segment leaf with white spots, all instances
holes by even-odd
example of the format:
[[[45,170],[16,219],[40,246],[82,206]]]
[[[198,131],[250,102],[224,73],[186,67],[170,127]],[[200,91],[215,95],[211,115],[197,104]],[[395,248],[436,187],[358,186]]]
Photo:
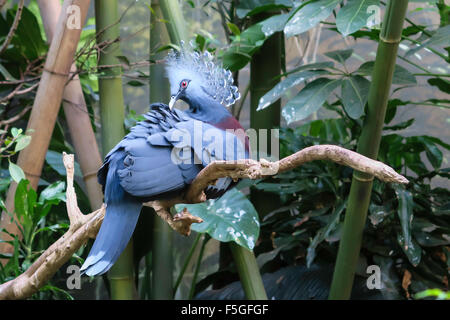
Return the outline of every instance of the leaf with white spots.
[[[192,230],[201,233],[207,233],[215,239],[224,242],[234,241],[238,244],[252,251],[259,236],[260,225],[257,212],[250,201],[240,192],[235,189],[231,189],[220,198],[197,204],[177,204],[175,208],[179,213],[185,208],[193,215],[201,218],[205,221],[191,226]]]

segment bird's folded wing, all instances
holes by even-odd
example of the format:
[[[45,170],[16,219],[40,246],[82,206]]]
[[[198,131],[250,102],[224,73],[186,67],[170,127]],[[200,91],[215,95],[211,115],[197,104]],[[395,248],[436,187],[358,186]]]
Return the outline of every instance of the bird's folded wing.
[[[248,158],[248,152],[246,152],[243,138],[231,131],[225,131],[203,122],[192,119],[188,121],[183,121],[178,123],[171,129],[166,132],[162,132],[147,138],[152,145],[169,146],[173,147],[171,156],[172,160],[183,165],[187,165],[193,161],[197,164],[201,164],[203,167],[216,160],[226,160],[228,161]],[[209,198],[216,198],[225,192],[230,186],[232,182],[232,178],[221,178],[213,185],[209,186],[205,192]]]

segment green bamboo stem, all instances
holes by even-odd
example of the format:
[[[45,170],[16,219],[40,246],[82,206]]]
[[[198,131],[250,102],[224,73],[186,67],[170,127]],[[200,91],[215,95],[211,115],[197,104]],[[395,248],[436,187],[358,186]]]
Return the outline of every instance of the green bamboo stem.
[[[103,154],[106,155],[123,137],[125,133],[123,125],[124,121],[124,104],[122,88],[122,81],[121,77],[122,71],[120,67],[102,69],[103,73],[99,77],[100,108],[102,131],[102,144]],[[111,299],[118,300],[135,298],[137,294],[134,283],[133,252],[133,245],[131,239],[126,248],[109,272],[108,277],[110,281],[111,291]],[[117,22],[119,18],[118,11],[118,0],[95,0],[96,30],[98,34],[97,42],[100,43],[106,40],[114,40],[120,36],[119,24]],[[116,42],[101,52],[99,61],[99,65],[119,65],[120,63],[116,57],[121,55],[120,42]]]
[[[173,244],[173,234],[167,223],[155,214],[155,219],[153,233],[152,271],[152,299],[157,300],[167,300],[173,298],[173,258],[172,254]]]
[[[145,269],[143,282],[141,286],[140,287],[140,298],[141,300],[150,299],[151,297],[151,279],[152,259],[152,252],[150,252],[144,257],[145,261]]]
[[[281,33],[276,33],[269,38],[251,60],[250,73],[250,127],[258,131],[265,128],[268,132],[266,146],[270,147],[270,130],[280,126],[280,115],[281,101],[274,102],[271,106],[260,111],[256,111],[260,98],[274,86],[274,81],[281,73],[281,51],[283,38]],[[244,290],[248,299],[267,299],[266,293],[264,287],[254,254],[246,249],[233,243],[229,243],[232,253]],[[263,216],[279,206],[279,199],[275,194],[256,190],[251,190],[251,200],[260,215]],[[252,17],[252,23],[256,23],[269,17],[271,14],[264,13]],[[272,151],[267,150],[268,154]]]
[[[202,234],[200,233],[198,233],[195,239],[185,260],[181,270],[177,278],[173,291],[174,295],[175,295],[178,288],[181,283],[182,280],[186,270],[192,258],[194,252],[197,246]]]
[[[152,287],[153,299],[173,299],[173,258],[172,254],[173,248],[173,234],[172,230],[159,216],[155,215],[155,219],[153,239],[152,274]],[[180,7],[178,1],[158,0],[152,0],[152,7],[150,45],[151,58],[155,60],[164,59],[165,53],[162,52],[154,54],[160,46],[168,43],[170,38],[172,43],[179,44],[181,40],[186,40],[186,30]],[[168,81],[164,75],[164,67],[161,63],[150,66],[150,102],[164,102],[168,103],[170,94]],[[164,23],[161,19],[162,17],[168,22]]]
[[[180,44],[181,41],[188,41],[188,32],[185,23],[181,8],[178,0],[159,0],[160,7],[162,12],[162,15],[166,21],[166,26],[171,42],[175,44]]]
[[[257,111],[260,98],[272,88],[279,80],[279,76],[281,73],[281,51],[283,38],[281,33],[277,32],[265,41],[264,45],[260,48],[259,52],[254,55],[251,61],[250,68],[250,127],[258,132],[263,128],[268,131],[266,144],[268,148],[271,146],[270,139],[270,130],[280,126],[280,115],[281,101],[279,100],[263,110]],[[279,207],[279,197],[272,193],[251,189],[251,199],[261,218],[269,212]],[[252,17],[252,23],[256,23],[271,16],[271,14],[264,13]],[[264,154],[260,155],[257,156],[267,157]],[[270,154],[272,150],[267,150]]]
[[[242,247],[234,242],[230,242],[230,247],[240,278],[241,283],[246,296],[248,300],[267,300],[267,296],[259,270],[254,253]]]
[[[369,95],[367,114],[358,144],[357,152],[373,159],[377,158],[385,116],[396,60],[398,47],[401,40],[402,28],[409,0],[392,0],[388,2],[381,32]],[[330,292],[329,299],[349,299],[351,294],[356,266],[359,255],[368,208],[370,200],[373,176],[354,171],[346,215]]]
[[[197,280],[203,257],[205,248],[207,243],[210,238],[206,235],[203,235],[203,239],[198,258],[197,259],[196,266],[194,272],[188,297],[188,299],[193,299],[194,297]]]

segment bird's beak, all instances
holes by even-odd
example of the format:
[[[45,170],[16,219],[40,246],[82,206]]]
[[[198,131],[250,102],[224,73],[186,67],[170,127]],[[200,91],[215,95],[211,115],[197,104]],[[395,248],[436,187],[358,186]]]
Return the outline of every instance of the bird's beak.
[[[169,103],[169,109],[172,110],[175,104],[175,102],[178,100],[180,93],[179,91],[176,95],[172,95]]]

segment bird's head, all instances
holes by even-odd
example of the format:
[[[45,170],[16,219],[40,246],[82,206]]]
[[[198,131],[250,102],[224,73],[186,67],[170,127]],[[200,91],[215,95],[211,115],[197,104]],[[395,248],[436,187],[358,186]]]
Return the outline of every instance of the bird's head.
[[[168,55],[166,61],[166,70],[170,85],[171,98],[169,104],[170,109],[172,109],[176,101],[180,99],[188,103],[191,108],[199,108],[206,107],[212,102],[219,103],[226,107],[230,106],[241,97],[237,87],[233,85],[233,78],[231,72],[222,68],[212,55],[207,51],[200,53],[182,43],[179,50],[171,50]]]

